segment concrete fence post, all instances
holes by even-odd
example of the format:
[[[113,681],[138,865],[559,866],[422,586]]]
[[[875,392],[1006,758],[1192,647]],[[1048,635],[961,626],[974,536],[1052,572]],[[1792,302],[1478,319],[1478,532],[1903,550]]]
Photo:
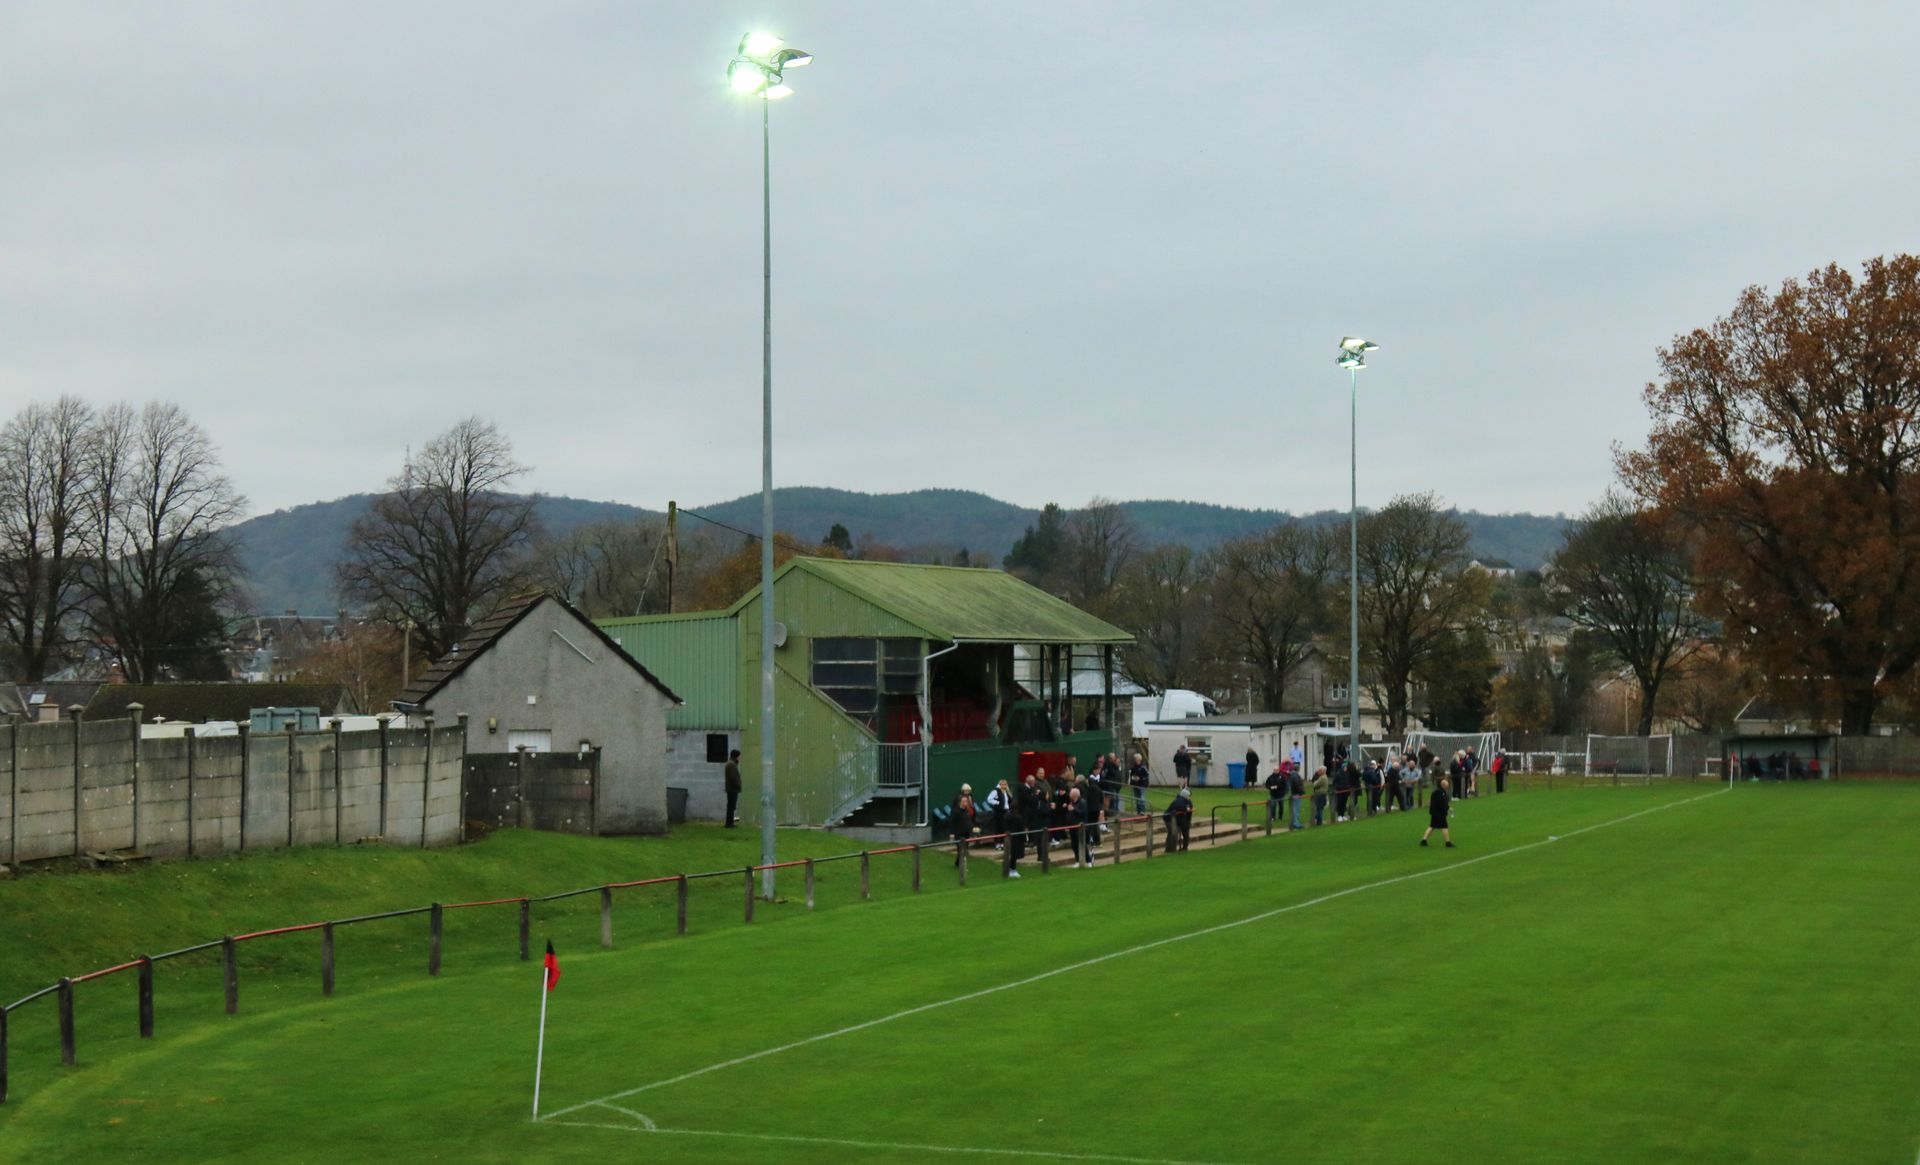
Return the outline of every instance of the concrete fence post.
[[[378,719],[379,751],[379,800],[378,835],[384,840],[387,833],[387,815],[389,792],[389,740],[390,718],[383,716]]]
[[[434,718],[430,713],[423,717],[425,732],[425,759],[423,765],[421,828],[420,846],[425,849],[428,845],[428,829],[432,773]]]
[[[141,723],[144,704],[133,702],[127,706],[131,740],[132,756],[131,803],[132,811],[132,849],[141,850],[141,820],[142,814],[141,775],[142,746]]]
[[[467,734],[469,714],[465,712],[458,712],[456,718],[461,735],[460,746],[460,762],[457,771],[461,774],[458,792],[458,812],[459,818],[458,841],[462,843],[466,842],[467,802],[466,783]]]
[[[292,849],[296,843],[296,821],[295,776],[297,752],[297,722],[290,721],[285,725],[286,743],[286,770],[287,792],[286,810],[287,822],[287,848]]]
[[[19,811],[19,801],[18,742],[19,724],[9,713],[7,726],[8,746],[9,797],[9,838],[8,861],[18,864]],[[0,1100],[4,1100],[4,1084],[0,1082]],[[4,1073],[0,1071],[0,1080],[4,1079]],[[4,1054],[0,1048],[0,1057]]]
[[[535,820],[532,804],[531,752],[528,746],[520,745],[515,752],[517,787],[516,799],[517,827],[524,829],[534,828]]]
[[[330,720],[332,739],[333,763],[333,774],[334,843],[337,847],[342,841],[343,798],[342,790],[343,762],[341,756],[343,720],[336,716]]]
[[[72,813],[73,845],[72,856],[79,856],[83,851],[82,843],[83,799],[83,759],[81,737],[81,726],[84,710],[83,705],[75,704],[69,707],[71,731],[72,766]]]
[[[197,735],[194,726],[189,726],[182,732],[185,749],[186,781],[186,837],[187,853],[189,857],[196,856],[196,820],[195,754],[197,747]]]
[[[238,848],[241,853],[246,852],[251,780],[251,733],[250,724],[241,724],[236,727],[240,745],[240,810]]]

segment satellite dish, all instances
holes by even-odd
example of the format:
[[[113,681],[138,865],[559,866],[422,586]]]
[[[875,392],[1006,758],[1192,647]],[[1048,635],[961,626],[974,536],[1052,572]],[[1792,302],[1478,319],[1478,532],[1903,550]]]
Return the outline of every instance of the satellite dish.
[[[788,629],[784,623],[776,621],[773,625],[772,632],[772,640],[776,648],[782,647],[786,644],[788,636]]]

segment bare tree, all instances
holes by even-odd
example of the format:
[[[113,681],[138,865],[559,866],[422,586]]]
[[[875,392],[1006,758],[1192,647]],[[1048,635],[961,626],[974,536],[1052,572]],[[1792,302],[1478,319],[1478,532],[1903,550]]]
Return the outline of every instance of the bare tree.
[[[424,654],[430,659],[442,658],[476,621],[529,580],[525,552],[540,534],[534,498],[505,493],[504,488],[528,469],[513,459],[510,441],[490,422],[470,416],[428,442],[389,483],[389,492],[377,498],[351,528],[336,578],[343,598],[396,627],[411,626],[420,635]]]
[[[1184,545],[1170,544],[1151,548],[1134,559],[1121,574],[1109,605],[1115,619],[1136,633],[1136,644],[1122,651],[1119,664],[1124,675],[1143,686],[1158,690],[1191,686],[1207,628],[1206,580],[1212,568],[1208,559]]]
[[[1397,497],[1389,506],[1362,519],[1359,534],[1359,554],[1362,675],[1384,713],[1385,729],[1391,737],[1407,727],[1414,680],[1429,668],[1453,655],[1463,632],[1484,607],[1489,583],[1483,574],[1464,571],[1470,532],[1458,518],[1440,510],[1433,494]]]
[[[1130,512],[1112,499],[1095,496],[1086,506],[1070,515],[1066,521],[1063,558],[1059,565],[1066,598],[1084,607],[1096,604],[1113,590],[1121,573],[1137,552],[1138,534]]]
[[[88,453],[88,525],[91,547],[82,575],[89,629],[110,650],[129,682],[154,682],[172,669],[202,677],[222,670],[217,657],[222,628],[218,612],[236,578],[237,566],[222,528],[242,516],[245,501],[222,472],[210,437],[176,404],[155,402],[137,411],[126,405],[113,405],[100,415]]]
[[[1551,591],[1563,616],[1597,634],[1611,653],[1630,670],[1639,688],[1639,735],[1650,735],[1663,682],[1703,644],[1712,624],[1694,609],[1690,551],[1676,523],[1653,512],[1637,510],[1629,501],[1611,493],[1566,531],[1551,564]]]
[[[87,473],[94,420],[92,408],[78,399],[67,395],[50,404],[33,403],[0,429],[0,622],[26,681],[41,680],[70,635],[84,596],[79,571],[88,547]]]
[[[565,596],[591,618],[644,614],[665,609],[664,523],[657,519],[609,519],[580,525],[562,535],[541,540],[530,553],[533,582],[545,589]]]
[[[1290,676],[1312,650],[1315,636],[1329,627],[1331,601],[1341,555],[1336,531],[1289,518],[1261,533],[1227,542],[1219,550],[1213,609],[1227,654],[1248,661],[1266,707],[1274,711],[1283,706]]]

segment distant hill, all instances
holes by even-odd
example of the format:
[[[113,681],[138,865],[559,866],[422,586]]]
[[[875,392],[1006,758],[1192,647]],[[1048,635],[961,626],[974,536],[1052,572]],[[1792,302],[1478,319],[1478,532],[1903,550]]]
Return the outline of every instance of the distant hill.
[[[835,523],[843,524],[857,541],[864,536],[907,549],[937,548],[946,555],[963,548],[995,565],[1039,513],[977,492],[942,488],[880,495],[817,487],[788,487],[775,490],[775,518],[780,529],[807,540],[822,540]],[[360,494],[261,515],[231,527],[256,610],[267,612],[332,613],[339,605],[334,590],[334,569],[353,521],[374,497]],[[1279,511],[1243,509],[1197,502],[1147,500],[1125,502],[1145,543],[1180,542],[1202,550],[1265,527],[1287,516]],[[1504,559],[1523,569],[1540,567],[1558,544],[1566,518],[1525,514],[1492,515],[1469,511],[1457,514],[1471,530],[1474,555]],[[659,517],[659,512],[625,504],[543,496],[537,501],[542,522],[555,534],[601,518]],[[758,530],[761,497],[752,494],[715,504],[682,507],[689,523],[702,517],[744,530]],[[1345,511],[1325,511],[1301,516],[1310,521],[1345,522]]]

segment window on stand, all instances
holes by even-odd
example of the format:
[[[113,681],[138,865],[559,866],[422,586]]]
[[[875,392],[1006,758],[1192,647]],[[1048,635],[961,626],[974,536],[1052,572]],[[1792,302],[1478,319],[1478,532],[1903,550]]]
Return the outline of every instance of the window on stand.
[[[848,713],[887,740],[913,738],[917,715],[921,669],[920,641],[915,639],[890,639],[821,637],[812,640],[812,685]]]

